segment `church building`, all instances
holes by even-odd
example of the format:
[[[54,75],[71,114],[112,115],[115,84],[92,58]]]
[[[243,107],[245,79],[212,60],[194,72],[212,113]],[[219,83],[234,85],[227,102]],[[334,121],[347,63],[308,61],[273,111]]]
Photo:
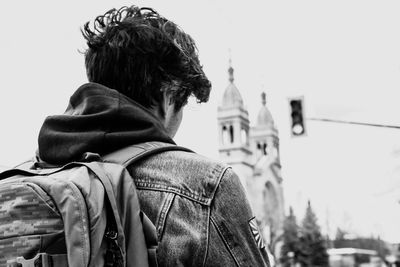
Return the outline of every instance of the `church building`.
[[[244,103],[241,95],[234,83],[234,70],[231,65],[228,70],[229,76],[229,83],[223,95],[222,101],[218,109],[219,155],[221,160],[231,166],[238,175],[246,191],[249,200],[256,217],[261,233],[275,259],[279,258],[280,249],[283,230],[284,212],[284,206],[280,159],[279,152],[279,139],[277,130],[270,112],[267,107],[266,95],[263,91],[260,101],[260,108],[258,113],[257,120],[254,125],[250,125],[249,115]]]

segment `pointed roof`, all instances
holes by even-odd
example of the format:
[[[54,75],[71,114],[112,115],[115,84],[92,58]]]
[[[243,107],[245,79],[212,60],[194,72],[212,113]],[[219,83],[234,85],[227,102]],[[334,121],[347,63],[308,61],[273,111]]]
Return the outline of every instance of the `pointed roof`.
[[[266,106],[266,95],[264,91],[261,95],[262,102],[262,106],[258,114],[257,119],[257,126],[274,126],[274,121],[270,112]]]
[[[230,66],[228,70],[229,76],[229,84],[227,88],[225,90],[222,101],[222,106],[223,108],[227,108],[238,107],[243,106],[243,100],[241,95],[238,89],[234,83],[234,74],[233,76],[234,70],[230,63]]]

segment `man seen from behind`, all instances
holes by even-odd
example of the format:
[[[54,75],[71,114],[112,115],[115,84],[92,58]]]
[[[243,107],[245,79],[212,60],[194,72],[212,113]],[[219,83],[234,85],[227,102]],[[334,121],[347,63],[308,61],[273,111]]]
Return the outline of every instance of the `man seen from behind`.
[[[174,144],[173,139],[181,123],[184,108],[190,96],[194,96],[198,102],[208,102],[211,84],[203,71],[193,39],[175,24],[152,9],[133,6],[111,10],[96,18],[93,24],[86,23],[81,31],[89,46],[85,52],[85,64],[89,83],[83,85],[75,91],[64,114],[46,118],[39,135],[38,158],[50,164],[59,165],[80,159],[86,151],[104,155],[130,145],[155,141]],[[149,157],[127,168],[137,186],[141,208],[156,227],[159,243],[157,254],[159,266],[268,266],[267,256],[264,248],[258,246],[249,224],[254,217],[238,177],[229,167],[194,153],[179,151],[168,151]],[[194,141],[201,136],[193,136]]]

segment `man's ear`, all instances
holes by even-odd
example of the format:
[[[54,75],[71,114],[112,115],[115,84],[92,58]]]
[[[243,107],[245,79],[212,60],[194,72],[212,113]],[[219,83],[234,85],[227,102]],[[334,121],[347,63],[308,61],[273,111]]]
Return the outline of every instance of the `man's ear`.
[[[165,112],[167,112],[167,108],[168,109],[174,108],[175,100],[174,102],[173,96],[173,92],[179,89],[180,84],[181,83],[175,80],[174,80],[172,81],[167,83],[162,86],[163,98],[163,107]]]
[[[171,94],[167,91],[163,91],[163,99],[161,107],[163,111],[164,116],[168,111],[169,108],[170,110],[171,100],[172,102]]]

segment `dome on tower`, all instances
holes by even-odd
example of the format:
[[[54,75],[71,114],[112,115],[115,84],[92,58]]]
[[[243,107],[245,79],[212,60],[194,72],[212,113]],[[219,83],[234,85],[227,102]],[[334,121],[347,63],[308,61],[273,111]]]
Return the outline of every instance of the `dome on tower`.
[[[228,71],[229,75],[229,80],[230,82],[224,93],[222,101],[222,107],[225,108],[243,106],[243,100],[241,95],[238,89],[233,82],[234,81],[233,72],[234,71],[232,67],[229,67]]]
[[[261,96],[262,98],[262,106],[258,114],[257,119],[257,126],[267,126],[271,125],[272,126],[274,125],[274,121],[270,112],[266,106],[266,94],[263,92]]]

